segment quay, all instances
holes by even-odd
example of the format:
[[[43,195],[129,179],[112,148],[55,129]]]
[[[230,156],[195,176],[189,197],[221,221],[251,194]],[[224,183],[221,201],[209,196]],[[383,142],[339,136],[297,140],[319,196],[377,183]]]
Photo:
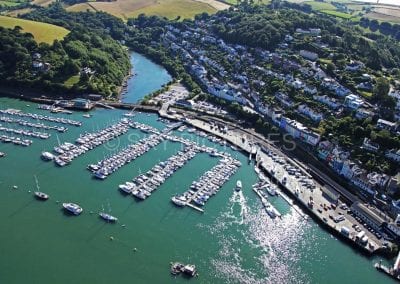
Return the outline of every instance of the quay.
[[[372,233],[364,226],[363,222],[358,222],[353,216],[349,215],[348,210],[342,209],[344,205],[339,201],[340,195],[336,195],[334,190],[331,191],[329,185],[322,185],[316,180],[312,181],[312,175],[307,171],[307,167],[293,160],[284,154],[278,149],[263,138],[258,135],[254,135],[248,130],[243,129],[232,123],[220,119],[207,116],[200,116],[193,112],[177,109],[171,112],[159,112],[160,116],[177,121],[182,121],[191,126],[204,131],[220,138],[236,146],[236,147],[249,154],[254,152],[254,147],[258,147],[256,160],[259,160],[263,171],[285,192],[286,192],[316,221],[333,234],[366,254],[371,254],[383,249],[383,240],[378,239],[376,235]],[[286,173],[284,182],[284,173],[286,169],[282,169],[278,177],[269,165],[279,165],[267,153],[279,157],[280,166],[285,165],[296,170],[297,177]],[[216,125],[225,124],[225,128],[222,132]],[[303,184],[302,180],[310,180],[313,184]],[[359,239],[360,233],[360,228],[364,235],[363,240]],[[297,208],[293,205],[297,212],[301,212],[301,208]]]
[[[398,281],[400,281],[400,251],[399,253],[393,266],[394,267],[388,267],[382,264],[382,260],[381,260],[377,263],[375,263],[374,267],[379,271],[380,271],[384,273],[394,279]]]
[[[364,224],[371,224],[375,215],[374,210],[362,204],[358,198],[348,195],[346,189],[340,194],[341,190],[327,178],[298,161],[291,158],[276,147],[261,135],[250,129],[243,129],[233,121],[207,115],[201,112],[176,108],[171,109],[170,103],[162,107],[110,102],[102,101],[105,105],[128,110],[136,109],[158,113],[161,117],[175,121],[179,121],[196,128],[200,129],[234,145],[243,152],[253,155],[256,148],[255,160],[261,165],[261,169],[285,192],[292,198],[320,224],[333,234],[343,240],[347,241],[353,246],[368,254],[383,250],[387,248],[382,244],[390,242],[377,237],[376,232],[370,231],[370,227]],[[279,165],[277,169],[270,167],[278,165],[277,161],[272,159],[268,154],[278,156],[285,167]],[[294,168],[297,175],[288,174],[288,170]],[[306,184],[302,181],[313,178],[312,184]],[[392,222],[389,218],[385,217],[386,224]],[[364,234],[361,241],[359,237],[360,232]],[[347,202],[348,206],[344,205],[343,200]],[[352,210],[344,209],[350,206]],[[222,124],[225,129],[220,129]],[[357,216],[353,217],[356,212]]]

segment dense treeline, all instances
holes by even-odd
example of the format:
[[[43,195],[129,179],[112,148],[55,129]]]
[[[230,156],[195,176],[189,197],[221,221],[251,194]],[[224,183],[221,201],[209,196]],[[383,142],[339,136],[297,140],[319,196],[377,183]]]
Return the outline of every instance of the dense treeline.
[[[108,96],[117,93],[117,89],[129,69],[129,61],[126,53],[119,44],[107,37],[103,38],[96,34],[86,32],[79,30],[73,30],[63,41],[55,41],[52,46],[42,43],[38,45],[30,34],[21,33],[19,28],[11,29],[0,28],[0,39],[2,43],[0,47],[0,82],[6,86],[23,85],[27,87],[38,88],[58,93],[67,91],[82,92],[95,92]],[[71,89],[63,83],[72,76],[77,76],[80,72],[79,80]],[[87,73],[80,71],[85,67],[89,68]]]
[[[80,27],[97,33],[110,35],[114,40],[120,40],[124,38],[124,34],[126,27],[125,23],[122,20],[104,12],[77,12],[69,13],[63,8],[61,3],[57,2],[46,8],[40,8],[30,13],[22,16],[24,18],[32,20],[45,22],[64,27],[71,30],[77,27]]]
[[[371,34],[365,33],[358,27],[350,23],[343,22],[330,17],[323,17],[312,15],[295,10],[289,9],[281,9],[272,11],[267,7],[259,5],[254,6],[250,5],[243,5],[236,9],[231,9],[219,12],[216,17],[203,14],[197,17],[206,20],[214,20],[214,30],[218,35],[228,42],[237,43],[254,47],[259,47],[268,49],[272,49],[282,42],[287,34],[293,34],[297,28],[307,29],[310,28],[320,28],[322,31],[322,40],[337,50],[336,54],[350,55],[363,61],[368,63],[368,67],[379,70],[383,67],[388,68],[400,68],[400,46],[395,39],[381,35]]]
[[[78,93],[97,93],[106,96],[116,96],[125,76],[129,73],[130,65],[128,53],[123,47],[109,35],[112,26],[117,27],[120,21],[106,14],[88,13],[80,13],[80,18],[65,12],[59,4],[55,4],[48,9],[41,9],[29,15],[30,19],[57,24],[68,28],[72,31],[61,41],[55,41],[52,46],[44,43],[37,44],[30,34],[21,33],[19,27],[12,30],[0,28],[0,84],[7,86],[23,86],[46,91],[50,94]],[[107,20],[115,24],[108,26]]]

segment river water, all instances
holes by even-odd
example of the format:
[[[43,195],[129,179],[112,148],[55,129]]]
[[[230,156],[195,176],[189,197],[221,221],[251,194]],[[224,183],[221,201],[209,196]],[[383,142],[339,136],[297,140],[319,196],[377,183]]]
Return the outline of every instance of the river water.
[[[77,112],[71,115],[57,115],[83,121],[83,127],[71,127],[67,133],[57,135],[54,131],[48,140],[35,139],[29,148],[0,143],[0,151],[8,153],[5,158],[0,159],[0,216],[1,220],[0,247],[0,283],[50,283],[187,283],[187,278],[170,276],[169,264],[172,260],[196,264],[199,272],[199,278],[189,280],[194,283],[391,283],[391,279],[375,270],[372,266],[378,259],[364,257],[322,229],[311,220],[304,220],[279,197],[270,198],[271,202],[283,215],[281,220],[271,220],[262,208],[261,202],[250,187],[258,180],[252,165],[248,165],[246,156],[229,148],[224,149],[242,162],[240,169],[206,205],[204,215],[189,208],[177,208],[170,201],[171,197],[188,189],[192,181],[214,166],[219,160],[204,154],[199,154],[171,177],[145,201],[139,202],[130,196],[123,196],[118,190],[118,185],[148,170],[157,163],[168,158],[180,149],[182,145],[175,143],[162,143],[104,181],[94,180],[86,169],[87,164],[94,163],[147,135],[134,129],[113,142],[95,149],[76,159],[68,167],[58,168],[39,159],[42,150],[50,150],[59,142],[74,141],[81,132],[100,129],[120,119],[123,111],[98,109],[91,112],[94,117],[87,119]],[[11,99],[0,98],[0,108],[17,108],[28,112],[45,113],[36,109],[36,105]],[[76,202],[85,209],[79,217],[65,215],[59,202]],[[120,219],[118,224],[107,224],[89,211],[98,212],[103,206]],[[157,116],[142,113],[135,116],[135,120],[161,129],[166,126],[157,120]],[[40,189],[52,197],[46,202],[39,202],[31,195],[35,187],[34,175],[38,177]],[[220,149],[223,147],[186,132],[174,133]],[[236,193],[233,189],[240,178],[243,184],[242,193]],[[11,189],[16,184],[19,189]]]
[[[172,80],[172,78],[166,69],[156,64],[147,58],[140,54],[133,52],[131,54],[131,63],[133,67],[131,71],[133,75],[128,81],[128,85],[126,94],[122,96],[122,101],[128,103],[135,103],[143,99],[143,97],[153,92],[158,90],[165,84]]]

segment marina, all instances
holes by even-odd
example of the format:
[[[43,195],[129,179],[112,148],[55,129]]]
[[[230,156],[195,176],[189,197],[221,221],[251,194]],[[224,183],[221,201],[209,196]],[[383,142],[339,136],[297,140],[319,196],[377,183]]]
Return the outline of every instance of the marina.
[[[197,147],[193,147],[186,146],[186,148],[174,155],[169,158],[165,161],[159,163],[150,170],[144,174],[142,174],[133,179],[132,182],[127,182],[119,186],[122,191],[126,193],[130,193],[137,198],[141,200],[144,200],[151,196],[152,193],[172,175],[176,171],[182,167],[190,160],[195,156],[198,151]]]
[[[123,120],[119,122],[101,130],[97,132],[91,133],[87,133],[81,134],[79,138],[77,138],[74,144],[67,142],[60,144],[54,148],[54,152],[58,154],[54,159],[55,165],[62,167],[67,165],[71,163],[74,159],[99,146],[125,133],[129,130],[128,121]],[[46,160],[52,160],[51,158]]]
[[[28,139],[22,139],[18,137],[4,135],[0,135],[0,141],[2,141],[4,143],[8,143],[20,146],[26,146],[24,147],[30,146],[33,142],[32,140]]]
[[[28,130],[20,129],[16,129],[4,127],[0,124],[0,132],[10,133],[12,134],[30,137],[43,139],[47,139],[50,138],[51,134],[43,132],[39,132]]]
[[[23,126],[40,129],[49,130],[55,130],[62,133],[67,131],[69,129],[63,126],[54,126],[48,125],[41,123],[36,123],[30,122],[26,120],[20,119],[11,118],[6,116],[1,116],[0,119],[1,122],[3,122],[11,124],[17,124],[21,126]]]
[[[6,115],[13,116],[28,118],[36,120],[46,121],[51,122],[63,124],[68,125],[80,127],[83,124],[79,121],[77,121],[65,118],[56,117],[31,113],[25,113],[17,109],[2,109],[1,111],[0,109],[0,114]]]
[[[191,280],[200,283],[265,283],[266,279],[272,283],[317,283],[321,279],[337,283],[392,283],[392,279],[372,267],[379,260],[375,257],[366,258],[339,240],[329,231],[312,221],[305,221],[283,197],[287,196],[294,206],[296,180],[299,184],[299,196],[306,201],[302,208],[305,212],[312,185],[307,174],[301,171],[298,179],[292,165],[284,167],[288,162],[284,157],[276,157],[276,161],[260,150],[252,155],[252,160],[257,162],[272,184],[279,184],[275,197],[263,188],[270,204],[281,214],[281,218],[265,218],[265,209],[260,210],[260,198],[250,188],[260,180],[252,164],[248,165],[248,151],[244,154],[235,149],[247,151],[250,147],[247,143],[240,143],[242,136],[223,132],[190,118],[176,137],[173,133],[163,133],[170,122],[163,123],[155,114],[136,113],[134,121],[148,127],[142,133],[144,142],[159,137],[170,142],[169,146],[155,151],[148,151],[137,157],[133,165],[127,162],[102,182],[97,182],[82,171],[88,164],[114,156],[115,150],[110,151],[106,158],[103,149],[97,148],[87,152],[68,167],[59,170],[50,163],[45,163],[37,159],[45,149],[50,149],[58,143],[56,135],[32,144],[28,149],[17,151],[8,143],[1,143],[1,151],[8,154],[0,160],[0,178],[2,193],[0,201],[3,231],[8,233],[0,235],[3,250],[0,259],[0,282],[11,283],[44,282],[53,283],[66,283],[84,281],[88,283],[127,283],[133,279],[141,283],[165,283],[171,268],[167,264],[173,259],[182,260],[182,264],[195,263],[202,276]],[[125,181],[148,172],[159,163],[175,155],[180,144],[187,140],[196,141],[205,151],[197,154],[163,183],[163,189],[145,202],[137,202],[132,198],[126,198],[112,190]],[[177,208],[169,201],[175,193],[178,197],[188,192],[182,192],[225,160],[228,161],[214,175],[215,179],[225,168],[228,176],[206,207],[206,214],[198,214]],[[126,111],[98,109],[92,111],[100,129],[108,126],[110,121],[119,121]],[[73,127],[61,137],[65,141],[74,141],[85,133],[93,133],[93,126],[85,123],[78,127]],[[40,191],[52,197],[46,202],[32,201],[32,174],[40,178]],[[2,107],[20,109],[23,113],[32,112],[23,102],[1,98]],[[107,225],[100,213],[118,217],[118,224]],[[112,204],[113,212],[98,211],[105,199]],[[77,121],[82,118],[82,113],[56,114]],[[330,224],[337,225],[328,215],[347,211],[339,209],[324,211]],[[60,202],[76,202],[66,206],[83,214],[76,218]],[[315,207],[319,207],[318,196],[319,184],[314,182]],[[204,207],[193,202],[186,204],[204,211]],[[179,284],[187,281],[182,276],[172,279]],[[123,154],[109,164],[122,162],[125,158]],[[242,184],[242,190],[235,192],[238,179]],[[200,188],[211,184],[209,175]],[[231,199],[236,193],[241,196],[240,202]],[[16,273],[16,267],[24,267],[25,273]],[[43,277],[43,267],[52,272]],[[151,135],[149,128],[160,133]],[[242,165],[232,168],[237,161]],[[242,210],[247,212],[245,218],[241,214]],[[43,110],[35,109],[41,116]],[[78,253],[86,257],[75,257]],[[274,176],[267,170],[274,170]],[[390,266],[384,261],[382,265]],[[289,190],[284,189],[285,183]]]
[[[189,190],[180,195],[172,197],[171,201],[178,206],[182,206],[183,204],[192,208],[198,211],[203,212],[202,208],[211,197],[218,193],[224,183],[228,181],[229,179],[236,171],[241,164],[240,162],[225,154],[218,164],[208,171],[197,180],[192,183]]]
[[[103,180],[123,166],[130,163],[151,149],[156,146],[164,140],[164,136],[158,136],[153,134],[148,137],[144,138],[138,142],[127,147],[115,154],[108,158],[104,159],[100,161],[96,164],[90,164],[87,168],[92,172],[94,177],[98,179]]]

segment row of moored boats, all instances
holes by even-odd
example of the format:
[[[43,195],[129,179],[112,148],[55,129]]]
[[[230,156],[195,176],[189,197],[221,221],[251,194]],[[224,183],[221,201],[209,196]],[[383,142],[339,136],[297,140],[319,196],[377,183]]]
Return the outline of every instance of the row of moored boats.
[[[87,167],[93,173],[94,177],[103,180],[123,166],[131,162],[151,149],[156,146],[164,140],[163,135],[158,135],[154,134],[140,140],[137,143],[130,145],[119,152],[111,156],[100,161],[96,164],[92,164]]]
[[[51,134],[43,132],[39,132],[30,130],[21,129],[17,129],[5,127],[0,124],[0,132],[9,133],[17,135],[25,136],[30,137],[43,139],[47,139],[50,138]]]
[[[126,193],[131,194],[137,198],[143,200],[147,198],[162,184],[175,172],[186,164],[190,160],[194,157],[199,150],[198,150],[196,146],[186,146],[183,150],[172,156],[165,161],[159,163],[146,173],[138,176],[130,182],[126,182],[126,183],[119,186],[120,190]]]
[[[225,153],[219,163],[210,170],[200,177],[197,181],[193,181],[192,186],[191,184],[190,189],[183,193],[184,194],[174,196],[171,200],[175,205],[180,206],[184,206],[189,203],[193,203],[199,206],[204,206],[207,201],[214,195],[217,193],[224,183],[228,181],[231,176],[236,172],[241,163],[237,160],[231,157]]]
[[[36,123],[28,121],[23,119],[19,119],[5,116],[0,116],[0,121],[5,123],[14,124],[18,124],[18,125],[32,128],[48,130],[54,130],[60,132],[65,132],[69,129],[68,128],[64,126],[54,125],[49,125],[42,123]]]
[[[0,110],[0,114],[13,116],[24,117],[36,120],[41,120],[46,121],[63,124],[75,126],[80,126],[83,124],[79,121],[77,121],[69,119],[44,115],[33,113],[26,113],[16,109],[7,109],[5,110]]]
[[[97,132],[91,133],[87,133],[81,134],[79,138],[76,139],[75,144],[68,142],[66,142],[57,146],[53,149],[56,154],[53,154],[49,152],[43,152],[41,157],[45,160],[54,160],[57,165],[62,167],[68,165],[73,160],[77,157],[117,137],[126,133],[129,129],[128,123],[124,121],[121,121]]]
[[[4,143],[11,143],[15,145],[24,146],[30,146],[33,142],[32,140],[28,139],[22,139],[19,137],[9,136],[5,135],[1,135],[0,137],[0,141]]]

